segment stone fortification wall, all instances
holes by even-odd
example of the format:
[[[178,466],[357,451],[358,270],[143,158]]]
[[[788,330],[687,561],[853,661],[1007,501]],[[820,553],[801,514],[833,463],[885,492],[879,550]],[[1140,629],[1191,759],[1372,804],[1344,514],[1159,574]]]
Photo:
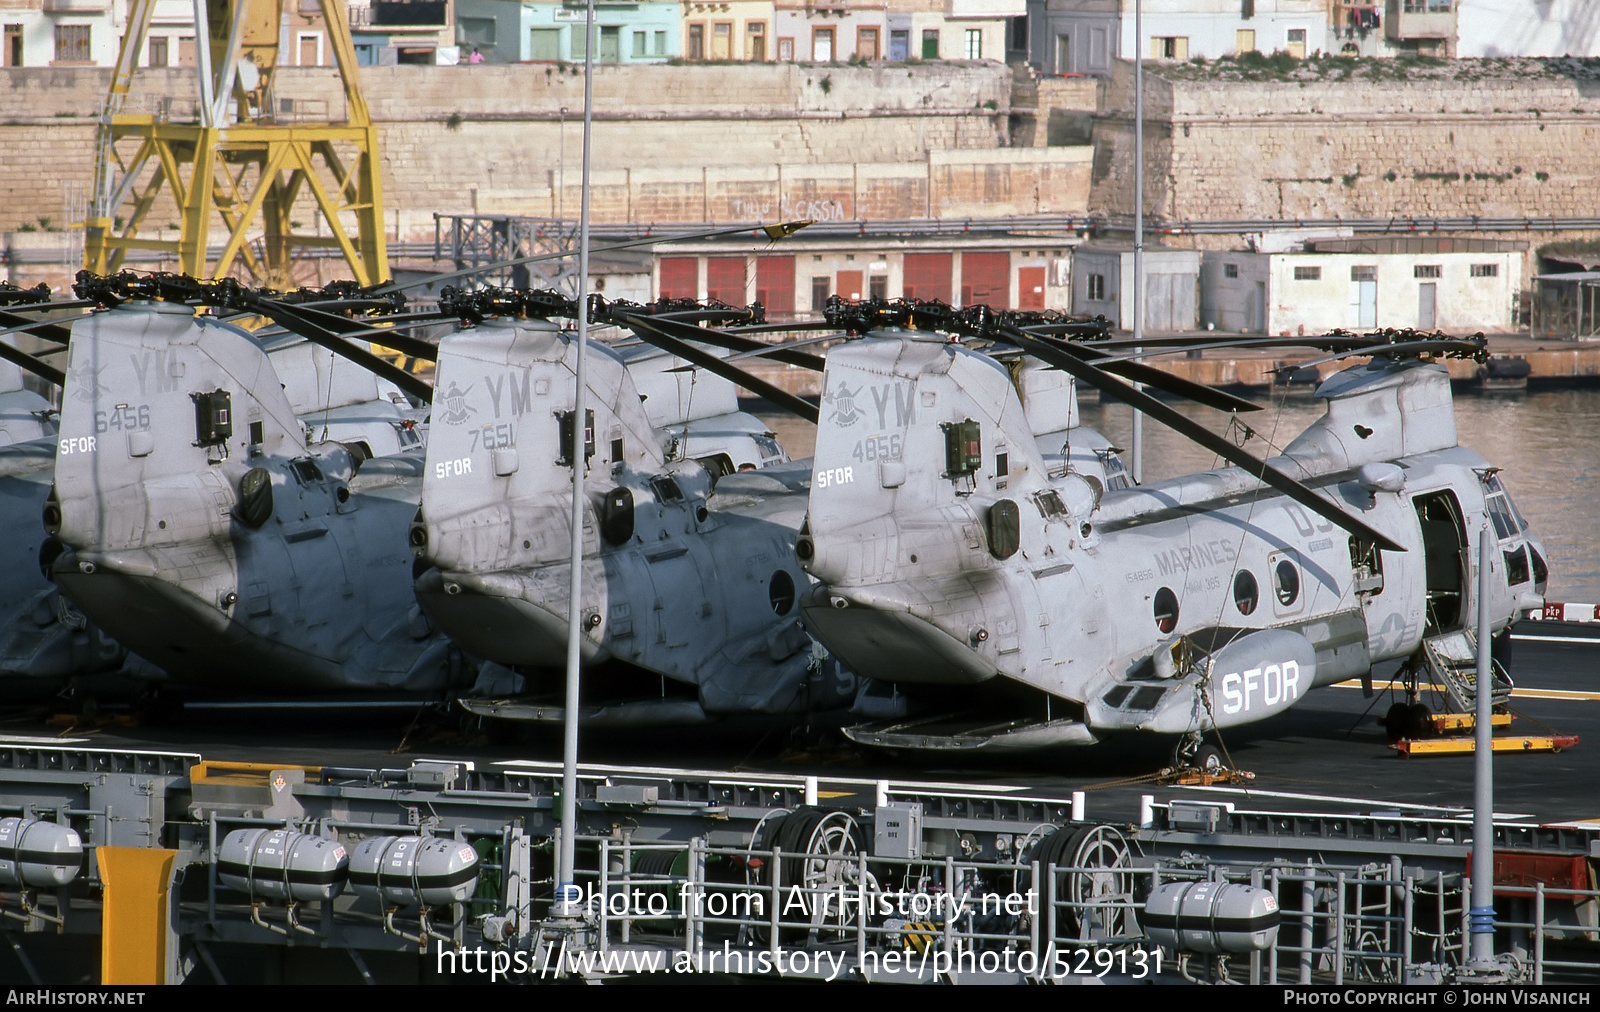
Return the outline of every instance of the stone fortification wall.
[[[1600,139],[1600,69],[1581,61],[1467,60],[1435,66],[1388,60],[1385,66],[1330,60],[1268,80],[1231,79],[1217,68],[1147,66],[1145,88],[1146,212],[1172,220],[1302,219],[1420,217],[1536,218],[1593,216],[1600,168],[1593,154]],[[1108,89],[1106,108],[1096,122],[1092,209],[1121,214],[1133,212],[1132,65],[1119,62]]]
[[[994,63],[943,63],[832,68],[781,64],[662,67],[605,66],[595,69],[594,167],[599,174],[627,173],[635,177],[622,195],[596,196],[597,213],[613,220],[629,212],[638,220],[692,220],[723,197],[707,189],[705,171],[745,166],[761,174],[776,166],[829,166],[827,174],[850,176],[852,193],[861,193],[858,166],[920,165],[916,177],[863,193],[861,212],[891,217],[924,216],[938,179],[929,153],[992,151],[1005,145],[1011,83],[1008,70]],[[493,194],[501,209],[575,214],[581,140],[582,74],[578,68],[541,65],[465,65],[457,67],[363,67],[362,89],[379,129],[386,206],[417,211],[471,211],[475,194]],[[0,232],[46,217],[59,221],[65,195],[92,186],[95,125],[111,72],[93,68],[43,68],[0,71]],[[297,117],[339,119],[345,112],[337,75],[332,69],[282,68],[276,95]],[[170,69],[137,73],[130,111],[159,107],[162,96],[176,96],[167,108],[176,120],[189,115],[195,88],[189,71]],[[1050,176],[1028,169],[1013,183],[1010,163],[989,174],[999,180],[987,190],[969,191],[957,203],[976,206],[1005,194],[1051,190]],[[837,198],[840,187],[809,184],[787,194],[757,185],[748,199],[816,203]],[[151,223],[171,221],[171,208],[156,207]],[[988,213],[1013,213],[1009,197]]]

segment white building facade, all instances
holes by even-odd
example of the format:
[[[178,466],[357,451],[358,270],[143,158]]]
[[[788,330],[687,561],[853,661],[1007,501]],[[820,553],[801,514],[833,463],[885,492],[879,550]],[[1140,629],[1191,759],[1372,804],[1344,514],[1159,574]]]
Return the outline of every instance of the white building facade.
[[[1205,252],[1200,271],[1202,325],[1229,332],[1280,335],[1319,334],[1336,328],[1357,331],[1392,328],[1465,334],[1514,330],[1527,244],[1511,241],[1383,238],[1312,241],[1302,252],[1264,253],[1245,251]]]

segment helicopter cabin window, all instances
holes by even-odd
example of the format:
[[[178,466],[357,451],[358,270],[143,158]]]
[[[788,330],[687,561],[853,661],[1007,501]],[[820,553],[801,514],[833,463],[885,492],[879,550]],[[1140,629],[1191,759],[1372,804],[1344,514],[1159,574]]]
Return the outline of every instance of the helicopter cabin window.
[[[1155,623],[1159,631],[1164,634],[1172,632],[1176,627],[1179,615],[1179,605],[1175,594],[1170,588],[1162,587],[1156,592],[1153,603],[1153,615]]]
[[[1233,585],[1234,602],[1241,615],[1250,615],[1256,608],[1259,598],[1259,590],[1257,580],[1249,570],[1240,570],[1235,577]]]
[[[1300,589],[1300,576],[1295,564],[1287,560],[1280,560],[1273,571],[1275,593],[1280,605],[1286,607],[1293,605],[1299,599]]]
[[[634,500],[632,491],[625,487],[619,487],[608,493],[601,506],[600,532],[607,542],[614,545],[624,544],[632,538],[634,533]]]
[[[786,615],[792,610],[796,599],[796,586],[792,577],[782,569],[774,572],[769,584],[769,602],[775,614]]]
[[[1317,281],[1321,279],[1321,270],[1320,266],[1295,266],[1293,276],[1295,281]]]
[[[988,511],[985,518],[986,531],[990,554],[998,560],[1004,560],[1014,555],[1020,546],[1020,519],[1017,503],[1008,499],[1002,499],[995,502]]]

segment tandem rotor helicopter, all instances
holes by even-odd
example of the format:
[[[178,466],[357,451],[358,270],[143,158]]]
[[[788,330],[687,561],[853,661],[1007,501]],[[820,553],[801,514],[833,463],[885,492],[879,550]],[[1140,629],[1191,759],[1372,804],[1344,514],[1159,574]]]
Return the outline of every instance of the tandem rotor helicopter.
[[[903,750],[1001,750],[1087,744],[1129,731],[1174,736],[1191,761],[1203,733],[1253,723],[1289,708],[1312,687],[1368,674],[1375,662],[1404,660],[1412,701],[1389,713],[1392,727],[1409,719],[1423,675],[1452,673],[1475,651],[1469,627],[1478,607],[1471,532],[1492,527],[1500,544],[1488,607],[1495,632],[1540,602],[1548,569],[1491,464],[1457,444],[1447,376],[1433,357],[1483,354],[1483,342],[1397,334],[1269,340],[1371,359],[1323,382],[1327,413],[1268,462],[1259,460],[1123,381],[1145,383],[1229,412],[1255,406],[1128,359],[1103,330],[1070,321],[904,301],[832,304],[822,326],[851,335],[822,356],[753,339],[752,317],[718,307],[642,307],[591,300],[589,314],[703,370],[762,394],[818,424],[816,468],[788,465],[746,429],[739,450],[667,459],[671,437],[644,410],[621,357],[599,350],[594,417],[578,421],[556,392],[570,385],[569,344],[548,318],[576,311],[507,312],[494,298],[539,302],[539,293],[471,297],[440,309],[473,325],[415,352],[440,359],[427,458],[376,464],[350,445],[312,443],[265,386],[259,363],[238,371],[241,413],[210,395],[170,362],[160,386],[184,387],[168,429],[196,428],[183,465],[110,495],[101,464],[57,450],[57,494],[45,507],[60,532],[162,539],[161,508],[184,503],[182,521],[220,544],[259,518],[261,499],[292,499],[288,521],[274,503],[267,516],[312,531],[358,509],[394,518],[381,538],[334,538],[345,576],[315,587],[292,564],[249,582],[250,551],[223,547],[224,569],[134,549],[118,560],[129,588],[94,579],[100,563],[76,547],[51,560],[51,574],[70,590],[132,615],[172,587],[216,595],[208,642],[242,649],[241,618],[265,619],[287,597],[290,616],[322,614],[321,626],[425,629],[414,603],[471,651],[508,664],[544,665],[565,613],[563,561],[546,550],[570,531],[559,493],[581,460],[586,478],[584,644],[589,660],[613,656],[692,688],[690,695],[659,692],[653,718],[693,723],[724,712],[790,712],[852,700],[864,723],[845,732],[857,742]],[[1235,466],[1133,487],[1108,441],[1076,426],[1073,383],[1087,383],[1200,441]],[[327,342],[372,330],[358,317],[256,300],[247,307]],[[753,379],[736,361],[756,353],[825,372],[819,405]],[[281,643],[306,631],[260,629],[254,680],[280,681]],[[405,588],[392,609],[352,613],[343,601],[375,579]],[[150,456],[136,410],[122,450],[134,462]],[[273,461],[267,480],[248,481],[256,457]],[[156,318],[124,335],[141,347]],[[62,446],[83,426],[64,416]],[[356,470],[386,490],[371,499]],[[648,705],[612,716],[652,719]],[[173,664],[189,647],[170,641]]]
[[[1294,340],[1342,356],[1371,356],[1320,385],[1327,413],[1265,462],[1107,372],[1128,342],[1073,345],[982,310],[964,311],[969,333],[1044,361],[1196,439],[1234,466],[1119,490],[1041,460],[1020,421],[1021,405],[993,356],[930,334],[868,337],[829,352],[823,396],[866,392],[901,409],[879,417],[824,416],[819,422],[815,467],[807,525],[796,552],[818,585],[800,598],[808,630],[849,667],[892,685],[905,717],[847,730],[857,742],[908,750],[998,750],[1088,744],[1129,731],[1179,736],[1178,759],[1204,767],[1220,761],[1201,734],[1254,723],[1294,706],[1310,689],[1354,677],[1368,679],[1376,662],[1402,660],[1411,703],[1396,703],[1385,720],[1391,734],[1416,717],[1418,682],[1431,674],[1470,700],[1474,615],[1487,608],[1494,634],[1541,603],[1548,571],[1542,553],[1490,463],[1458,443],[1447,371],[1433,356],[1483,356],[1485,343],[1397,332]],[[1498,541],[1487,600],[1477,600],[1476,532],[1488,527]],[[949,309],[911,306],[907,312],[935,323]],[[874,461],[862,451],[874,444],[891,450]]]

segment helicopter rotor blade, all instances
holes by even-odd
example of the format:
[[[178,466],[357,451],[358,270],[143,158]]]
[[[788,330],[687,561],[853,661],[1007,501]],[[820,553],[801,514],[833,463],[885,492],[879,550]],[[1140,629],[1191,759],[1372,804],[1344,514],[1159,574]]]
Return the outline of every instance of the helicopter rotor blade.
[[[727,365],[722,359],[696,348],[666,331],[685,326],[671,321],[658,321],[646,316],[637,316],[624,313],[618,316],[615,322],[632,330],[642,340],[764,397],[802,418],[815,424],[820,416],[818,406],[752,375],[737,367]],[[702,328],[688,328],[697,331]]]
[[[34,336],[59,344],[68,344],[70,337],[70,324],[94,314],[85,313],[70,317],[44,320],[30,320],[7,311],[0,311],[0,323],[9,324],[5,329],[0,329],[0,336],[16,333],[30,333]]]
[[[1487,342],[1480,336],[1476,338],[1464,339],[1442,339],[1418,340],[1379,344],[1370,344],[1308,361],[1294,364],[1293,368],[1312,367],[1350,357],[1369,356],[1377,357],[1416,351],[1434,350],[1442,354],[1486,355]]]
[[[303,304],[293,307],[331,332],[345,339],[377,337],[372,343],[398,351],[408,356],[428,361],[437,361],[438,349],[436,344],[395,332],[406,327],[375,327],[370,325],[370,321],[383,317],[365,317],[351,318],[315,309],[307,309]],[[433,314],[432,323],[452,319],[448,314]],[[420,326],[426,324],[416,323],[408,326]]]
[[[1036,341],[1046,342],[1060,350],[1100,369],[1218,410],[1236,412],[1261,410],[1261,405],[1200,383],[1177,376],[1141,362],[1118,359],[1108,363],[1095,347],[1079,344],[1068,344],[1055,339],[1033,337]]]
[[[633,320],[648,319],[657,324],[658,331],[680,341],[690,341],[722,348],[732,351],[763,355],[772,360],[818,372],[823,371],[825,364],[823,357],[790,349],[789,345],[779,345],[731,335],[724,331],[701,327],[671,319],[663,319],[658,316],[629,316],[631,326]]]
[[[1345,511],[1307,486],[1230,442],[1225,438],[1188,419],[1163,402],[1113,377],[1091,364],[1078,359],[1050,343],[1018,332],[1013,328],[1001,328],[1000,336],[1104,392],[1108,393],[1215,453],[1346,531],[1387,551],[1402,552],[1406,549],[1381,532]]]
[[[250,308],[295,332],[307,340],[322,346],[388,380],[404,391],[425,401],[432,401],[433,389],[427,382],[368,351],[350,343],[308,314],[290,306],[251,294],[242,301]]]
[[[63,371],[44,362],[40,359],[11,345],[0,341],[0,358],[59,387],[64,387],[65,375]]]

